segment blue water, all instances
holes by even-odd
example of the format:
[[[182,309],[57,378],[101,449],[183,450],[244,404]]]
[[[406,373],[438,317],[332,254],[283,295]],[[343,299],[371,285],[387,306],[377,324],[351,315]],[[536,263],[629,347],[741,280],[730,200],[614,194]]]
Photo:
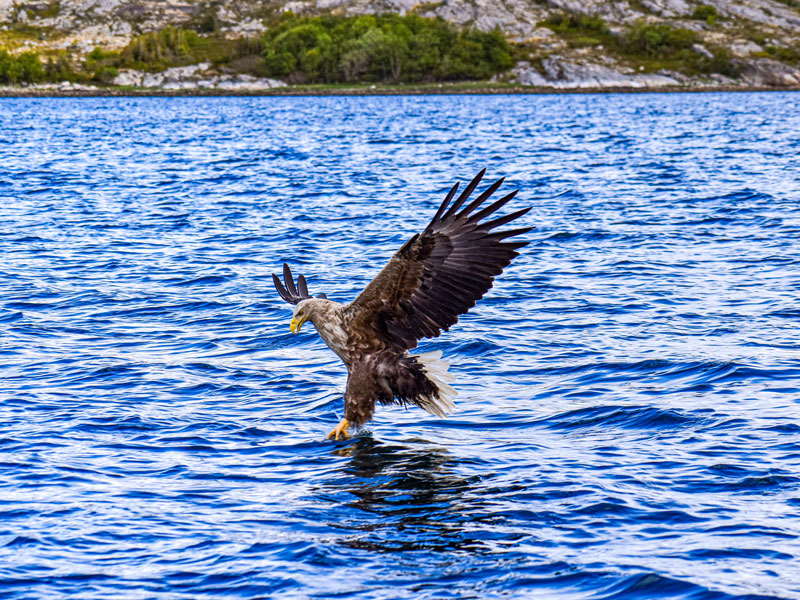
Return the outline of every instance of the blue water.
[[[800,597],[800,160],[800,119],[796,94],[719,94],[295,98],[5,99],[0,105],[0,597],[137,599],[284,598],[430,599],[469,598],[723,599]],[[380,408],[368,429],[345,443],[324,440],[343,413],[344,368],[309,327],[296,337],[289,332],[291,307],[279,300],[270,279],[285,260],[307,275],[311,290],[347,302],[367,283],[398,246],[427,223],[449,185],[484,168],[521,192],[512,207],[534,206],[523,220],[531,242],[481,303],[448,334],[421,347],[444,350],[457,377],[458,413],[443,421],[416,409]]]

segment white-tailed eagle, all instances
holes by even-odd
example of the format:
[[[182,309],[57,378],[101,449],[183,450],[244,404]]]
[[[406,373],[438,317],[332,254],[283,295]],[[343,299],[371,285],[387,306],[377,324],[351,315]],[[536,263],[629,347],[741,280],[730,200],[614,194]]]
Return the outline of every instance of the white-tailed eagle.
[[[342,304],[327,299],[323,293],[312,299],[304,275],[299,275],[296,286],[288,265],[283,264],[284,284],[273,274],[275,287],[283,299],[295,306],[290,328],[296,334],[306,321],[311,321],[322,339],[344,362],[348,370],[344,417],[328,437],[347,437],[347,427],[362,425],[372,418],[376,400],[382,404],[415,405],[441,418],[454,411],[453,395],[457,392],[446,382],[454,379],[447,371],[449,364],[441,359],[441,352],[413,355],[408,353],[423,338],[434,338],[446,331],[490,289],[495,276],[499,275],[527,242],[506,240],[530,231],[530,227],[500,231],[493,230],[520,217],[529,211],[529,207],[489,221],[484,220],[506,204],[517,194],[516,190],[487,206],[480,208],[503,183],[503,178],[490,186],[474,200],[465,205],[484,175],[484,168],[450,206],[458,188],[458,182],[452,187],[428,226],[402,246],[383,269],[352,303]]]

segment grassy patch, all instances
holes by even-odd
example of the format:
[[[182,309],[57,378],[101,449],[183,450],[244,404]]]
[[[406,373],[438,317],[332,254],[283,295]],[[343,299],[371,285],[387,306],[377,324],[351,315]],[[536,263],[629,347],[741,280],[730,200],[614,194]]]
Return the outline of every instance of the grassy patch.
[[[412,10],[415,14],[419,14],[427,12],[432,11],[445,5],[447,3],[444,1],[438,1],[436,2],[425,2],[415,5]]]
[[[782,47],[778,47],[771,45],[766,45],[763,52],[756,53],[757,56],[768,58],[772,58],[781,61],[791,63],[796,63],[800,62],[800,52],[799,52],[793,48]]]
[[[592,47],[606,45],[613,48],[616,44],[616,39],[610,32],[602,17],[564,13],[556,13],[546,20],[538,23],[537,25],[549,28],[565,40],[568,46],[573,48]]]
[[[621,34],[614,35],[600,17],[570,14],[558,14],[539,24],[547,27],[560,35],[570,47],[584,47],[601,45],[613,55],[626,62],[635,64],[647,72],[671,70],[693,75],[708,73],[719,73],[734,77],[739,70],[726,48],[709,47],[711,59],[691,49],[702,41],[696,32],[664,23],[654,24],[639,20]],[[716,17],[716,12],[701,7],[696,18]]]
[[[50,2],[35,6],[27,9],[26,11],[28,18],[32,19],[43,18],[53,18],[59,15],[60,9],[60,0],[56,0]]]
[[[608,32],[608,28],[604,20],[600,17],[580,14],[556,13],[545,21],[539,23],[539,25],[547,27],[556,32],[564,34],[571,33],[576,33],[583,34],[587,33],[604,34]]]
[[[7,26],[7,29],[0,31],[0,40],[4,46],[13,46],[28,41],[40,41],[48,39],[53,35],[53,28],[49,27],[42,27],[19,23],[14,23]]]
[[[715,25],[720,17],[715,7],[709,5],[701,4],[696,6],[691,16],[692,19],[697,20],[704,21],[709,25]]]
[[[689,29],[677,28],[667,24],[648,24],[640,20],[619,39],[619,47],[625,53],[633,56],[660,57],[668,59],[675,56],[679,53],[690,48],[699,41],[697,34]]]

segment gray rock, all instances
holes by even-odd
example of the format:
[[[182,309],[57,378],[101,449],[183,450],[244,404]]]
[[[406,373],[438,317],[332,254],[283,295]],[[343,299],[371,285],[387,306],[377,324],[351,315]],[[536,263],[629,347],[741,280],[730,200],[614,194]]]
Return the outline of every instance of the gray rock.
[[[129,69],[122,69],[114,79],[112,84],[120,86],[129,86],[138,87],[142,85],[142,80],[145,74],[140,71]]]
[[[598,88],[621,87],[642,88],[676,85],[680,83],[671,77],[655,74],[625,74],[611,67],[590,62],[580,63],[569,62],[558,57],[551,57],[544,60],[542,64],[547,78],[553,87],[564,88]]]
[[[708,59],[713,59],[714,57],[712,53],[704,46],[700,44],[692,44],[692,50],[696,53],[701,55]]]
[[[734,86],[740,83],[736,80],[718,73],[713,73],[708,77],[715,83],[721,85],[730,86]]]
[[[649,10],[660,15],[672,17],[681,16],[689,14],[692,10],[688,4],[682,0],[643,0],[642,5]]]
[[[741,80],[748,85],[764,87],[800,86],[800,70],[792,66],[767,58],[761,58],[743,63],[742,69]]]
[[[646,88],[679,85],[679,81],[673,77],[662,74],[624,73],[614,67],[591,62],[575,63],[558,56],[552,56],[542,61],[544,76],[527,62],[520,62],[512,69],[510,81],[525,85],[548,87],[560,89],[613,88]]]
[[[753,53],[763,52],[763,48],[759,45],[749,40],[735,40],[729,47],[731,54],[735,57],[743,58],[750,57]]]
[[[516,83],[527,86],[550,86],[550,81],[546,80],[528,61],[519,61],[511,71],[507,80]]]
[[[209,63],[200,64],[168,69],[160,73],[144,73],[139,71],[126,69],[120,71],[113,81],[114,85],[171,90],[213,89],[228,90],[260,90],[286,86],[286,83],[275,79],[259,78],[244,74],[230,75],[220,75],[213,72]]]

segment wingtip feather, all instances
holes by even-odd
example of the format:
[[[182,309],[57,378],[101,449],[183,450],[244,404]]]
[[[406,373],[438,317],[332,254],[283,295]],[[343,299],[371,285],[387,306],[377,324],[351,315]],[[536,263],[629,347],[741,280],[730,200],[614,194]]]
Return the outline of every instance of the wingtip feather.
[[[486,167],[478,173],[464,190],[458,198],[448,210],[444,216],[444,218],[452,217],[457,212],[479,184],[486,172]]]
[[[288,291],[294,296],[298,295],[290,268],[288,264],[284,263],[283,271],[284,279],[285,284]]]
[[[448,205],[457,191],[459,187],[459,182],[456,182],[451,189],[440,206],[438,210],[432,219],[428,227],[429,228],[437,222],[445,211]]]

